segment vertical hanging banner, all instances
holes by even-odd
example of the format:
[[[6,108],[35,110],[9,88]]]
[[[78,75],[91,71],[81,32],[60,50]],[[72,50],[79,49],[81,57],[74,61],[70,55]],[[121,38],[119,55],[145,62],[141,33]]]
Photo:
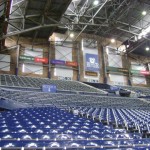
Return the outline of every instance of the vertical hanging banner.
[[[98,55],[94,54],[90,54],[86,53],[85,56],[85,70],[88,71],[98,72],[100,68],[99,65]]]

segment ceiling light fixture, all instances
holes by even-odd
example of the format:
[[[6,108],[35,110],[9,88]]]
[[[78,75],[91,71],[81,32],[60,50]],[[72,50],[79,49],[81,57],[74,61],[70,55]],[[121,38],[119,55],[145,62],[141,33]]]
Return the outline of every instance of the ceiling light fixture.
[[[115,43],[115,39],[111,39],[111,43]]]
[[[144,16],[148,13],[145,11],[143,11],[142,14]]]
[[[146,47],[145,50],[148,51],[150,50],[150,48],[148,47]]]
[[[74,34],[72,33],[70,33],[70,37],[73,38],[74,36]]]
[[[98,2],[100,1],[96,0],[92,3],[95,5],[98,5],[100,3]]]

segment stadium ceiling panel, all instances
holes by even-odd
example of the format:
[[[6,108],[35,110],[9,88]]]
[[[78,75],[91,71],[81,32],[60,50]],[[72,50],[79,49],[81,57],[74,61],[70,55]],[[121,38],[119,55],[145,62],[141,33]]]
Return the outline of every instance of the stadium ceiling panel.
[[[150,1],[148,0],[98,0],[98,4],[94,6],[94,1],[90,0],[74,0],[69,6],[67,10],[63,16],[62,20],[67,23],[71,22],[78,23],[78,25],[74,25],[70,27],[70,30],[74,31],[78,31],[80,33],[74,38],[76,38],[82,33],[87,33],[101,36],[103,37],[114,38],[126,43],[128,44],[126,45],[131,45],[131,47],[127,49],[127,53],[134,52],[141,55],[146,55],[148,54],[144,51],[146,50],[141,50],[141,48],[145,48],[145,44],[150,39],[148,35],[148,34],[142,37],[140,37],[141,33],[150,26]],[[144,10],[145,14],[142,14]],[[140,38],[142,39],[137,39]]]
[[[62,15],[66,10],[71,1],[72,0],[44,0],[36,2],[38,1],[36,0],[13,0],[11,5],[10,12],[10,16],[5,19],[5,23],[9,23],[8,24],[7,34],[5,34],[0,38],[3,39],[12,36],[17,35],[18,37],[21,33],[21,36],[28,36],[33,37],[33,39],[37,37],[42,38],[46,38],[48,39],[50,35],[51,35],[58,25],[57,26],[55,25],[57,21],[57,25],[58,24],[60,20]]]
[[[7,25],[9,24],[5,23],[5,18],[9,16],[10,2],[10,0],[1,0],[0,3],[0,37],[1,37],[5,34],[7,33]],[[4,44],[5,40],[3,39],[1,40],[0,41],[0,48],[1,50],[4,46]]]
[[[150,39],[147,32],[146,36],[141,34],[150,26],[150,0],[44,0],[40,1],[32,0],[13,0],[12,3],[9,17],[5,18],[5,23],[9,23],[8,24],[7,34],[3,34],[0,39],[3,39],[12,36],[17,35],[28,36],[33,37],[33,42],[36,37],[43,38],[48,38],[54,31],[57,32],[64,33],[67,31],[73,32],[77,32],[74,40],[77,40],[81,33],[86,33],[100,36],[110,38],[114,38],[132,46],[127,49],[127,53],[136,52],[140,54],[137,50],[143,44],[147,44]],[[142,35],[142,38],[140,36]]]

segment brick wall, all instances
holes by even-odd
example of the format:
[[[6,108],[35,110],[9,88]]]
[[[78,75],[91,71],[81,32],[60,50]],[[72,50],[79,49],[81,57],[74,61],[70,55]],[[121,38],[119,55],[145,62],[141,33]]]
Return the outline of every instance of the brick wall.
[[[79,62],[78,62],[80,73],[80,81],[86,81],[88,80],[84,78],[84,62],[83,53],[81,49],[81,41],[83,38],[87,38],[96,40],[98,45],[98,50],[100,65],[100,74],[101,74],[100,78],[100,82],[103,83],[106,75],[105,72],[105,57],[103,57],[105,54],[105,52],[103,48],[106,46],[117,47],[121,45],[121,42],[117,41],[116,43],[112,43],[111,44],[110,39],[100,37],[95,35],[81,34],[80,36],[74,44],[73,42],[72,56],[72,60],[74,61],[78,61],[78,53],[80,54],[79,57]],[[43,57],[46,57],[50,59],[55,59],[55,42],[54,44],[55,39],[55,35],[54,33],[51,37],[51,42],[49,42],[49,45],[47,39],[38,39],[34,42],[36,43],[40,43],[36,45],[35,44],[33,48],[39,48],[43,49],[44,53],[43,52]],[[15,74],[15,70],[17,61],[16,57],[17,53],[17,48],[13,48],[15,49],[5,51],[0,53],[6,53],[11,55],[11,60],[10,71],[8,72],[0,71],[0,73],[2,73]],[[43,69],[43,75],[29,74],[30,76],[43,77],[48,77],[49,71],[50,70],[50,74],[52,79],[56,79],[58,78],[54,76],[54,66],[50,65],[50,69],[46,65]],[[30,47],[31,47],[32,43],[32,39],[30,38],[28,38],[20,37],[18,44],[22,45],[21,46],[21,48]],[[132,59],[130,57],[122,56],[123,67],[126,68],[130,68],[130,63]],[[8,47],[15,46],[16,44],[17,38],[15,37],[11,37],[11,39],[7,38],[6,41],[6,46]],[[78,68],[73,70],[73,80],[77,80],[78,72]],[[19,75],[27,75],[21,72],[22,69],[20,65],[19,70]],[[147,77],[147,81],[148,85],[150,85],[150,81],[149,77]],[[139,58],[139,56],[134,55],[138,60]],[[140,57],[140,58],[144,60],[145,57]],[[149,61],[149,58],[146,58],[147,62]],[[20,51],[20,54],[22,54],[22,51]],[[41,44],[43,43],[47,43],[48,44]]]

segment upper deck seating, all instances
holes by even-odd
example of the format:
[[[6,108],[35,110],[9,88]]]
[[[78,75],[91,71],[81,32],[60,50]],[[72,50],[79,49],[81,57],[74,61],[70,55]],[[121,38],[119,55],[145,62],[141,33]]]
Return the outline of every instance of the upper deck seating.
[[[88,106],[97,107],[118,108],[139,109],[146,110],[150,110],[150,104],[137,98],[116,97],[101,96],[89,95],[70,94],[54,93],[47,93],[31,91],[22,91],[12,90],[0,89],[0,96],[6,99],[8,99],[24,103],[30,104],[30,106],[45,106],[50,105],[59,107],[63,108],[67,108],[73,106],[85,106],[90,107]]]
[[[149,87],[145,87],[131,86],[122,86],[121,88],[129,90],[135,92],[141,92],[139,93],[146,95],[144,96],[149,96],[150,94],[150,88]]]
[[[52,84],[56,85],[58,90],[63,90],[74,91],[78,91],[93,92],[97,92],[102,94],[106,93],[104,91],[96,89],[97,88],[92,87],[77,81],[72,81],[56,80],[51,80],[47,78],[39,78],[27,77],[11,75],[7,75],[1,74],[0,77],[0,84],[1,86],[14,87],[20,87],[37,88],[42,88],[42,85],[45,84]]]

